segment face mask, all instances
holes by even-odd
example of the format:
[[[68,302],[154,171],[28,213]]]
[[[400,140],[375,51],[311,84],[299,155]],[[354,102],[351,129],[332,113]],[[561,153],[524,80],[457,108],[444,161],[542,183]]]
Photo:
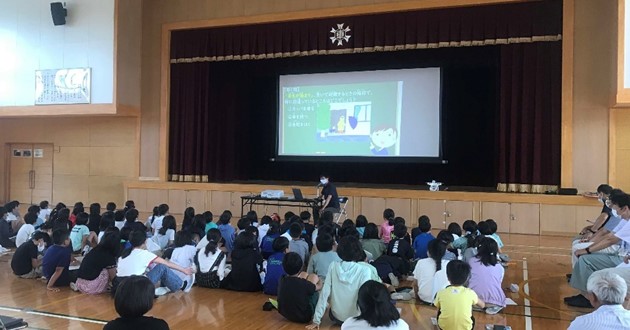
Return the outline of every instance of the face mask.
[[[45,244],[43,243],[42,243],[38,245],[38,252],[43,252],[45,248]]]
[[[320,179],[320,182],[322,185],[326,185],[328,183],[328,179]]]
[[[613,217],[617,218],[620,216],[616,213],[618,212],[614,209],[612,209],[612,213],[611,211]]]
[[[605,198],[600,197],[597,199],[601,202],[599,203],[605,204],[606,200]]]

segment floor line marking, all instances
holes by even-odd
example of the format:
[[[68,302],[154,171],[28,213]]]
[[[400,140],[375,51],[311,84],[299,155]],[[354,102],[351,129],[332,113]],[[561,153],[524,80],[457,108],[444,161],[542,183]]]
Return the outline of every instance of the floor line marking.
[[[97,324],[104,325],[108,322],[100,320],[81,317],[57,313],[48,312],[35,310],[24,308],[16,308],[12,307],[0,306],[0,310],[15,312],[28,314],[63,319],[75,321],[92,323]]]
[[[526,295],[524,298],[525,312],[524,310],[525,318],[525,329],[528,330],[532,330],[531,309],[531,307],[529,307],[530,303],[529,298],[528,300],[529,294],[528,271],[528,265],[526,260],[524,260],[523,263],[523,276],[524,280],[526,283],[523,289]]]

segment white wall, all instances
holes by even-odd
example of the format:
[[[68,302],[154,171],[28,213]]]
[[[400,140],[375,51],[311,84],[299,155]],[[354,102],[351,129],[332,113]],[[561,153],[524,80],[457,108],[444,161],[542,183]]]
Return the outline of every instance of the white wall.
[[[14,1],[1,1],[2,5],[0,12],[0,106],[28,106],[34,104],[35,86],[35,70],[86,67],[92,67],[92,80],[91,95],[92,103],[113,103],[114,49],[114,14],[115,0],[65,0],[68,11],[66,26],[53,26],[50,8],[51,0],[16,0]]]

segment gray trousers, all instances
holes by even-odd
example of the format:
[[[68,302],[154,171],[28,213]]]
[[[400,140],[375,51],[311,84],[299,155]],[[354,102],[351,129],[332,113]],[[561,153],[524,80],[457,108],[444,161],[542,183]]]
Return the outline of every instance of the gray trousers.
[[[587,291],[586,287],[588,279],[592,273],[599,270],[603,270],[609,268],[613,268],[623,262],[623,257],[618,255],[598,254],[587,254],[579,257],[577,262],[573,268],[572,275],[570,282],[571,287],[579,290],[585,292]]]

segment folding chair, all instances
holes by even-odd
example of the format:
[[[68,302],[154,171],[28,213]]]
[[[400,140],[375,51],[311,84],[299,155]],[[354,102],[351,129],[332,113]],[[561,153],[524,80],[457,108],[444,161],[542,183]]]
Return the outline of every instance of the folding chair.
[[[342,215],[344,217],[344,221],[348,218],[346,208],[349,201],[349,198],[347,197],[339,197],[340,211],[340,212],[336,214],[336,217],[335,222],[338,223],[341,219]]]

